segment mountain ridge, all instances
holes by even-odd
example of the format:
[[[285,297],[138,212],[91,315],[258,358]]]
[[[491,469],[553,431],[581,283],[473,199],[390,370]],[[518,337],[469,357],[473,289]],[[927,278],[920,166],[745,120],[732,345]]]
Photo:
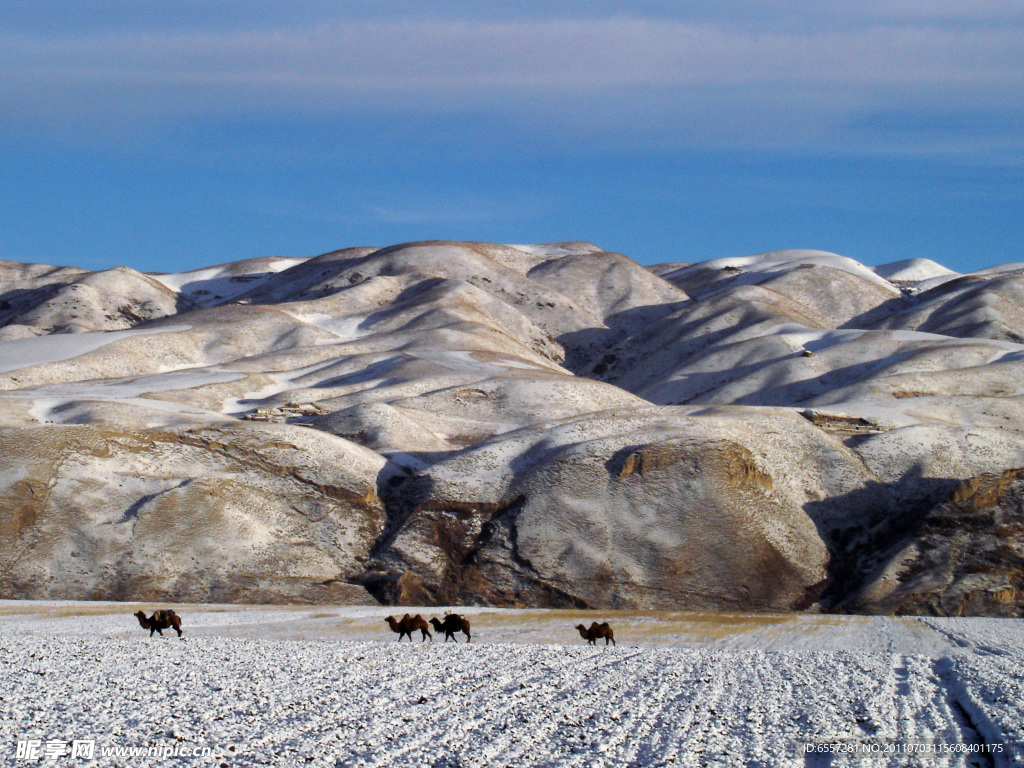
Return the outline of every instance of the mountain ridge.
[[[828,252],[792,250],[649,268],[583,241],[532,246],[427,241],[390,246],[347,248],[310,258],[263,257],[176,274],[0,263],[0,439],[0,518],[11,539],[0,553],[0,593],[3,597],[271,601],[375,600],[504,605],[890,611],[1022,611],[1024,577],[1013,558],[956,561],[988,575],[967,584],[1013,597],[999,603],[966,594],[963,578],[932,579],[935,594],[899,600],[879,587],[878,574],[912,547],[921,520],[953,518],[938,509],[959,484],[1024,467],[1021,378],[1024,371],[1024,270],[1013,264],[961,276],[924,259],[870,267]],[[350,496],[307,486],[304,478],[323,470],[369,491]],[[191,537],[181,537],[178,518],[195,518]],[[1002,543],[1024,552],[1019,530]],[[99,498],[111,508],[101,515],[89,504]],[[1015,520],[1004,504],[989,514]]]

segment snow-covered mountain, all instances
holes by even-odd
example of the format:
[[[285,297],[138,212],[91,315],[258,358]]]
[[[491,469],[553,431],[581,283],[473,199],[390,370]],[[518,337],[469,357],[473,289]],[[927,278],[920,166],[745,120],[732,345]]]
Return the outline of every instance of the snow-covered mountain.
[[[310,259],[264,257],[178,274],[142,274],[123,267],[103,272],[0,261],[0,593],[2,597],[207,600],[245,602],[306,601],[619,607],[854,610],[1019,615],[1024,607],[1024,434],[1024,263],[959,275],[925,259],[871,267],[821,251],[786,251],[648,268],[584,241],[530,246],[426,241],[383,248],[349,248]]]

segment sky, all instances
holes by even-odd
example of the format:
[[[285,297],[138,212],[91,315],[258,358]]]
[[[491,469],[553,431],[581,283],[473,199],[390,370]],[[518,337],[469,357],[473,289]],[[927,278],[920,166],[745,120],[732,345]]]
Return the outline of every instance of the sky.
[[[525,243],[585,240],[645,263],[692,261],[790,248],[826,249],[871,264],[926,257],[961,272],[1024,259],[1024,10],[1021,0],[766,0],[533,2],[246,0],[50,0],[0,0],[0,259],[103,269],[123,264],[143,271],[178,271],[258,256],[311,256],[343,247],[438,239]]]

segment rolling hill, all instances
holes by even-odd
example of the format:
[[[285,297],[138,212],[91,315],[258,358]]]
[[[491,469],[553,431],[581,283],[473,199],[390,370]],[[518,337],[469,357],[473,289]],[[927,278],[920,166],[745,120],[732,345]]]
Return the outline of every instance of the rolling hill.
[[[1020,471],[1024,464],[1024,263],[960,275],[924,258],[871,267],[832,253],[794,250],[649,268],[587,242],[526,245],[422,241],[383,248],[348,248],[312,258],[258,258],[172,275],[0,262],[0,597],[245,602],[364,602],[625,608],[706,608],[1021,615],[1024,610],[1024,523]]]

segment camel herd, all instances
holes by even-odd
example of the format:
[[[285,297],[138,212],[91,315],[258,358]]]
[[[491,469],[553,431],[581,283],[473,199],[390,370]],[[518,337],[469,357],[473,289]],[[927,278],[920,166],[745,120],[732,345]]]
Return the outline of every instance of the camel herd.
[[[400,620],[388,615],[385,619],[392,631],[399,634],[398,642],[406,635],[412,643],[414,631],[421,631],[421,641],[433,638],[427,623],[419,613],[413,616],[407,613]],[[455,634],[458,630],[465,634],[467,643],[471,641],[470,622],[460,614],[447,612],[443,619],[431,618],[429,623],[434,626],[436,632],[444,633],[446,643],[449,638],[456,641]],[[614,647],[616,643],[613,630],[607,622],[599,623],[594,621],[589,628],[580,623],[575,627],[583,639],[587,640],[589,645],[595,645],[598,639],[604,638],[606,647],[610,641]]]
[[[457,643],[456,632],[462,632],[466,637],[467,644],[471,641],[470,621],[460,614],[446,612],[443,619],[431,618],[430,623],[434,628],[436,632],[444,634],[446,643],[450,638]],[[433,636],[430,632],[427,623],[419,613],[411,617],[407,612],[399,621],[392,616],[388,616],[385,620],[392,631],[398,633],[400,642],[403,636],[408,635],[411,643],[412,639],[412,631],[421,631],[421,642],[429,637],[432,641]]]
[[[384,618],[391,630],[399,635],[399,643],[405,635],[413,641],[413,632],[417,631],[421,632],[421,642],[427,639],[434,640],[429,627],[433,625],[435,632],[444,634],[446,643],[449,639],[458,642],[455,633],[461,632],[465,635],[467,643],[471,642],[470,621],[461,614],[446,612],[443,619],[431,618],[429,623],[419,614],[412,616],[407,613],[400,619],[390,616]],[[181,617],[172,609],[160,609],[147,618],[143,611],[139,611],[134,614],[142,628],[150,630],[150,638],[155,632],[163,636],[162,630],[172,628],[177,632],[178,638],[182,638]],[[587,640],[589,645],[596,645],[596,641],[601,638],[605,638],[605,646],[610,642],[616,645],[613,631],[607,622],[599,623],[594,621],[589,628],[580,623],[575,627],[583,639]]]

